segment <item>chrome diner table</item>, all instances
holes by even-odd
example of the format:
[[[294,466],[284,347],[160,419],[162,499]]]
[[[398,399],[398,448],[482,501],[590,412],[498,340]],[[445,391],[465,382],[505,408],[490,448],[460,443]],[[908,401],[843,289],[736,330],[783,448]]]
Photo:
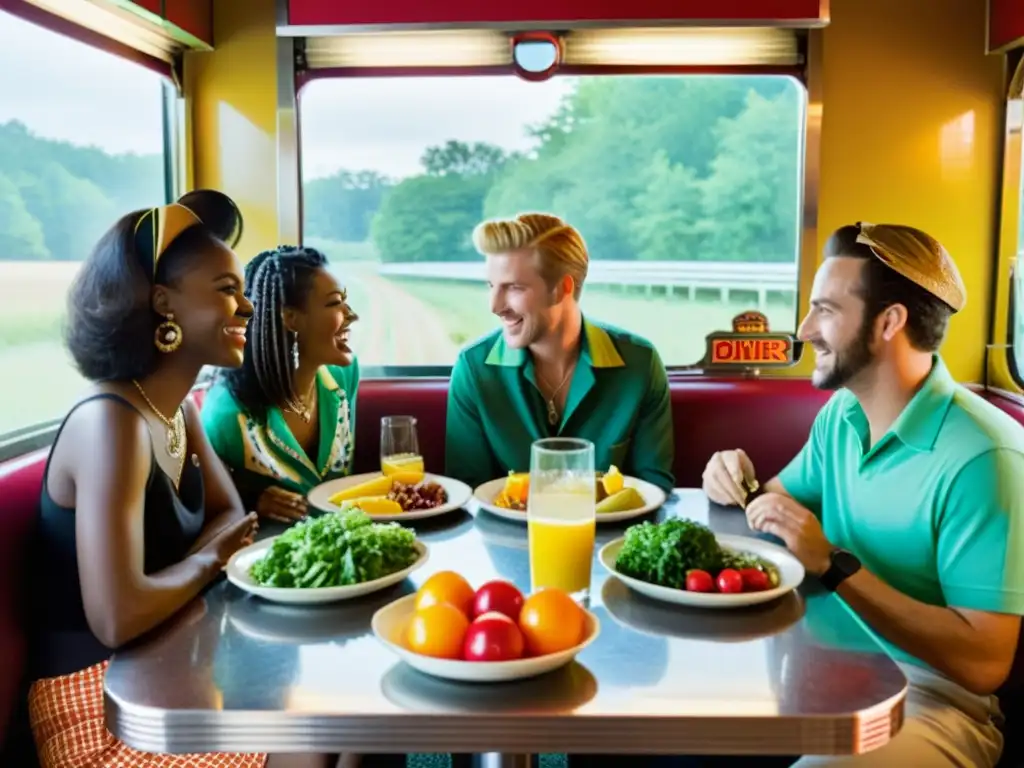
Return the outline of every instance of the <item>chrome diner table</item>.
[[[105,707],[108,729],[132,747],[149,752],[305,752],[531,754],[552,753],[657,754],[858,754],[883,746],[901,727],[907,682],[901,671],[837,598],[808,579],[799,590],[769,604],[736,610],[693,609],[658,603],[632,592],[594,560],[590,607],[601,622],[600,636],[569,665],[542,677],[504,684],[451,683],[411,670],[371,634],[370,618],[377,609],[417,588],[432,572],[451,569],[462,573],[475,587],[492,578],[510,579],[527,592],[530,586],[526,526],[479,511],[461,511],[408,524],[430,548],[429,562],[404,583],[355,601],[308,607],[276,605],[248,595],[222,580],[151,638],[114,655],[105,678]],[[740,511],[712,506],[700,490],[678,489],[656,516],[688,517],[708,524],[717,532],[754,536]],[[639,520],[598,526],[598,548]]]

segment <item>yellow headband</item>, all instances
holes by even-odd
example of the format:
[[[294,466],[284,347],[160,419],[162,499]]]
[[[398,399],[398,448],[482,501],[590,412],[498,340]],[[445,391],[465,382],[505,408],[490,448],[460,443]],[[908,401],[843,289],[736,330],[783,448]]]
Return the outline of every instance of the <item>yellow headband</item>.
[[[139,219],[135,227],[134,235],[136,251],[141,262],[151,278],[155,276],[159,259],[175,239],[189,228],[203,223],[194,212],[180,203],[173,203],[168,205],[148,210]]]
[[[868,246],[876,257],[892,269],[946,303],[956,312],[960,311],[966,303],[966,289],[953,259],[939,242],[924,232],[908,226],[883,224],[877,225],[861,222],[857,242]]]

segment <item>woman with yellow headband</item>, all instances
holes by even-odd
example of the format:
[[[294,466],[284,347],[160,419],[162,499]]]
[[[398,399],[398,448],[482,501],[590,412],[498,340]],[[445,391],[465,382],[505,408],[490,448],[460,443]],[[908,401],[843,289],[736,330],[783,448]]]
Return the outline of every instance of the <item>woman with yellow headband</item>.
[[[232,249],[242,232],[242,217],[231,199],[215,191],[196,191],[169,206],[127,214],[106,233],[81,268],[68,300],[67,344],[80,372],[93,383],[87,394],[73,406],[57,433],[44,474],[32,575],[29,714],[42,768],[133,766],[137,768],[242,768],[329,765],[327,756],[304,761],[256,754],[158,755],[137,752],[116,739],[104,726],[103,680],[110,653],[180,613],[202,608],[195,599],[219,574],[232,554],[252,541],[257,527],[255,513],[246,513],[228,475],[207,442],[196,409],[187,397],[203,365],[238,367],[243,361],[246,326],[253,307],[243,295],[243,269]]]

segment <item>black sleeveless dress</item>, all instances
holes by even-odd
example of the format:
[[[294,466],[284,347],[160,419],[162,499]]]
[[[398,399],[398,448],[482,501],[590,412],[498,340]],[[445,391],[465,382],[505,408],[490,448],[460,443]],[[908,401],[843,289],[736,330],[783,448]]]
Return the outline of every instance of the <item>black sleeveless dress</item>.
[[[78,568],[75,509],[57,505],[48,493],[49,458],[44,474],[34,548],[29,571],[31,601],[29,609],[32,628],[29,655],[29,681],[70,674],[107,660],[112,652],[91,631],[86,620]],[[151,574],[182,561],[198,538],[204,524],[204,487],[200,468],[186,458],[178,490],[154,457],[144,493],[144,573]],[[118,395],[104,393],[82,400],[66,416],[54,441],[51,457],[69,417],[81,404],[98,399],[110,399],[137,411],[134,405]]]

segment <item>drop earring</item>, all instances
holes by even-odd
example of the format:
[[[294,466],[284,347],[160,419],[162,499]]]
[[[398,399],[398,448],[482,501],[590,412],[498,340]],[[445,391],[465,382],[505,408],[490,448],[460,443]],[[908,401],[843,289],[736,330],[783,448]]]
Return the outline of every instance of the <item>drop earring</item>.
[[[175,322],[173,313],[168,313],[164,321],[157,326],[154,338],[154,344],[160,352],[167,353],[173,352],[179,348],[182,342],[182,328]]]
[[[298,333],[295,331],[294,336],[292,350],[292,360],[294,369],[298,371],[299,365],[299,356]]]

